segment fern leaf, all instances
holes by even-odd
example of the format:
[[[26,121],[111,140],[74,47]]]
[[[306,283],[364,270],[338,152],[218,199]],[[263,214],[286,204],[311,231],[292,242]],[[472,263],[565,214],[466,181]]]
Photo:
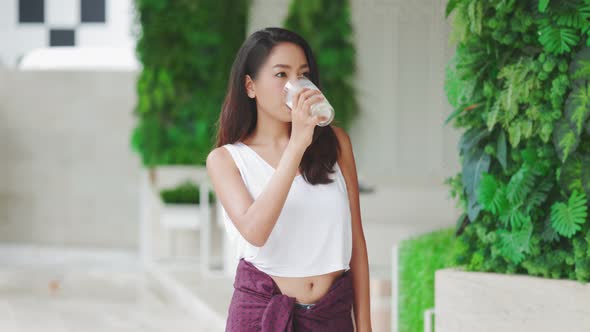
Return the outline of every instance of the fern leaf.
[[[496,150],[496,154],[497,158],[503,169],[504,170],[506,170],[507,166],[507,147],[506,138],[504,130],[501,130],[499,135],[498,136],[497,146]]]
[[[554,186],[554,182],[550,179],[546,179],[546,180],[542,182],[532,190],[526,200],[525,213],[529,214],[535,209],[539,207],[546,201],[548,194]]]
[[[506,198],[506,194],[503,187],[496,180],[493,176],[487,173],[483,173],[479,189],[478,200],[480,204],[485,210],[489,211],[493,214],[498,215],[502,213],[507,207],[508,202]]]
[[[579,15],[587,22],[590,20],[590,2],[586,0],[584,0],[585,4],[580,8],[578,10]]]
[[[577,29],[581,29],[582,33],[586,33],[590,27],[588,23],[588,19],[590,18],[590,5],[586,5],[579,8],[575,11],[559,14],[556,18],[556,23],[560,25],[569,27]]]
[[[549,0],[539,0],[538,9],[541,13],[545,12],[549,4]]]
[[[570,238],[578,231],[581,229],[581,224],[585,223],[587,215],[587,199],[584,193],[580,194],[575,190],[570,197],[567,203],[559,202],[554,203],[551,208],[551,224],[557,233],[565,237]]]
[[[559,185],[569,196],[573,191],[584,192],[586,186],[590,185],[590,183],[585,183],[583,179],[586,177],[584,175],[590,171],[590,162],[588,157],[584,158],[577,153],[573,155],[562,165],[559,177]]]
[[[547,216],[544,222],[543,229],[543,230],[540,236],[543,241],[548,242],[553,242],[558,240],[559,236],[555,230],[551,225],[551,221],[549,216]]]
[[[559,25],[573,28],[577,29],[581,29],[583,27],[584,23],[584,18],[580,15],[577,13],[568,13],[570,14],[560,15],[556,17],[556,23]]]
[[[508,231],[504,229],[499,229],[497,233],[499,237],[499,248],[500,254],[510,261],[516,264],[520,263],[524,259],[525,255],[530,252],[530,243],[532,232],[532,225],[529,221],[521,229],[514,231]]]
[[[469,2],[467,9],[470,23],[470,28],[471,32],[476,34],[480,36],[482,31],[483,11],[483,6],[481,0],[473,0]]]
[[[578,68],[575,72],[572,77],[575,79],[590,79],[590,60],[580,60],[578,63],[579,67]]]
[[[522,203],[517,203],[519,204],[509,205],[508,208],[500,217],[500,220],[503,224],[507,229],[509,225],[511,229],[515,229],[519,228],[528,221],[530,221],[530,216],[524,213],[522,209]]]
[[[544,19],[541,23],[539,31],[539,41],[548,52],[556,54],[560,54],[571,51],[573,46],[577,45],[580,39],[580,38],[575,29],[567,26],[559,26],[555,24],[548,19]]]
[[[566,116],[570,121],[574,128],[577,135],[581,134],[586,121],[590,115],[590,86],[586,83],[582,85],[577,87],[571,92],[566,103]]]
[[[518,102],[524,89],[522,84],[530,70],[530,65],[531,59],[527,57],[525,61],[521,57],[517,63],[503,67],[498,76],[499,79],[505,79],[504,83],[504,87],[499,96],[502,110],[506,112],[506,114],[504,121],[506,123],[512,120],[518,114]]]
[[[521,129],[521,127],[518,122],[516,123],[513,122],[509,127],[508,129],[509,139],[510,145],[514,148],[516,148],[520,142],[522,134]]]
[[[498,116],[500,111],[500,103],[498,98],[493,104],[488,113],[486,122],[487,124],[488,131],[492,131],[494,127],[498,120]]]
[[[557,152],[562,162],[565,162],[568,156],[574,152],[577,148],[579,144],[580,140],[578,135],[574,131],[571,127],[569,121],[566,119],[560,119],[555,125],[553,133],[553,142]]]
[[[525,165],[520,168],[511,178],[508,184],[507,189],[507,197],[511,204],[522,203],[534,185],[535,178],[532,172],[529,167]]]

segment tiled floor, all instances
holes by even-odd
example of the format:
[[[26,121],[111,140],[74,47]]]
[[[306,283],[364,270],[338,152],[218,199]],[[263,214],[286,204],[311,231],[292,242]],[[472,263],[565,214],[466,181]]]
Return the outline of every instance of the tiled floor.
[[[160,263],[159,267],[169,275],[194,297],[206,304],[221,320],[225,321],[233,292],[233,279],[223,274],[222,271],[203,274],[198,266],[194,266],[168,263]]]
[[[110,332],[189,331],[223,331],[223,324],[233,289],[233,280],[221,273],[203,275],[197,267],[183,264],[158,264],[160,273],[146,273],[134,255],[81,253],[73,251],[54,251],[45,249],[12,251],[0,246],[0,332],[91,332],[106,331]],[[374,331],[389,331],[389,285],[387,279],[373,279],[371,283],[372,315]],[[199,303],[204,304],[207,308],[203,310]]]
[[[0,332],[107,332],[188,331],[219,331],[208,322],[208,317],[190,312],[173,300],[161,286],[141,270],[134,261],[122,262],[109,261],[105,264],[75,262],[56,259],[39,261],[22,259],[17,262],[6,262],[0,254]]]

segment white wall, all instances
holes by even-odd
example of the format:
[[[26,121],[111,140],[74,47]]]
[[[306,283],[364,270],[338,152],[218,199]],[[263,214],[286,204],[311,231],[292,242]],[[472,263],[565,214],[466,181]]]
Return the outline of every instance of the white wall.
[[[120,72],[0,71],[0,242],[26,243],[136,249],[138,241],[140,159],[130,148],[130,135],[135,123],[132,110],[136,102],[135,87],[136,73]]]
[[[45,23],[19,23],[19,13],[18,0],[1,0],[0,5],[0,39],[2,43],[0,50],[0,64],[10,68],[14,68],[19,58],[33,49],[49,46],[49,32],[50,28],[74,29],[76,46],[101,46],[135,48],[134,34],[137,29],[135,22],[135,16],[133,0],[106,0],[106,23],[80,23],[80,0],[45,0]]]
[[[358,84],[361,115],[351,130],[355,146],[359,172],[373,183],[386,185],[407,184],[432,184],[441,183],[447,175],[453,174],[458,168],[458,153],[456,149],[457,133],[449,127],[443,127],[444,120],[451,111],[444,94],[444,69],[453,50],[447,43],[450,26],[444,21],[444,1],[439,0],[417,1],[401,1],[352,0],[353,23],[358,54]]]

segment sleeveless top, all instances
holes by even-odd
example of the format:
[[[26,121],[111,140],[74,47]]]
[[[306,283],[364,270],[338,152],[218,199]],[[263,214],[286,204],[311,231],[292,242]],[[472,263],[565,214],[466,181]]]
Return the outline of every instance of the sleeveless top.
[[[221,208],[225,228],[230,240],[234,242],[236,249],[234,258],[243,258],[260,270],[270,275],[285,277],[304,277],[324,274],[338,270],[349,270],[352,251],[351,213],[346,184],[337,161],[334,166],[335,172],[328,176],[335,181],[329,184],[310,185],[300,174],[295,177],[282,210],[268,239],[262,247],[252,245],[239,232],[221,204]],[[222,146],[229,151],[240,173],[246,187],[254,199],[259,196],[276,170],[250,147],[242,142]]]

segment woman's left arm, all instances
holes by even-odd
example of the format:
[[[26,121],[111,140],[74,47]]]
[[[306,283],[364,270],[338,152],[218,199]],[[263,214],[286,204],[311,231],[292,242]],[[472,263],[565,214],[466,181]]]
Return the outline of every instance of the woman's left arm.
[[[339,164],[345,179],[350,204],[352,228],[352,255],[350,263],[350,267],[352,274],[354,293],[354,304],[353,302],[355,324],[357,332],[372,332],[370,314],[370,296],[368,258],[365,239],[362,227],[360,211],[359,192],[358,181],[355,161],[351,142],[347,133],[341,128],[332,126],[340,143],[341,153],[339,160]]]

